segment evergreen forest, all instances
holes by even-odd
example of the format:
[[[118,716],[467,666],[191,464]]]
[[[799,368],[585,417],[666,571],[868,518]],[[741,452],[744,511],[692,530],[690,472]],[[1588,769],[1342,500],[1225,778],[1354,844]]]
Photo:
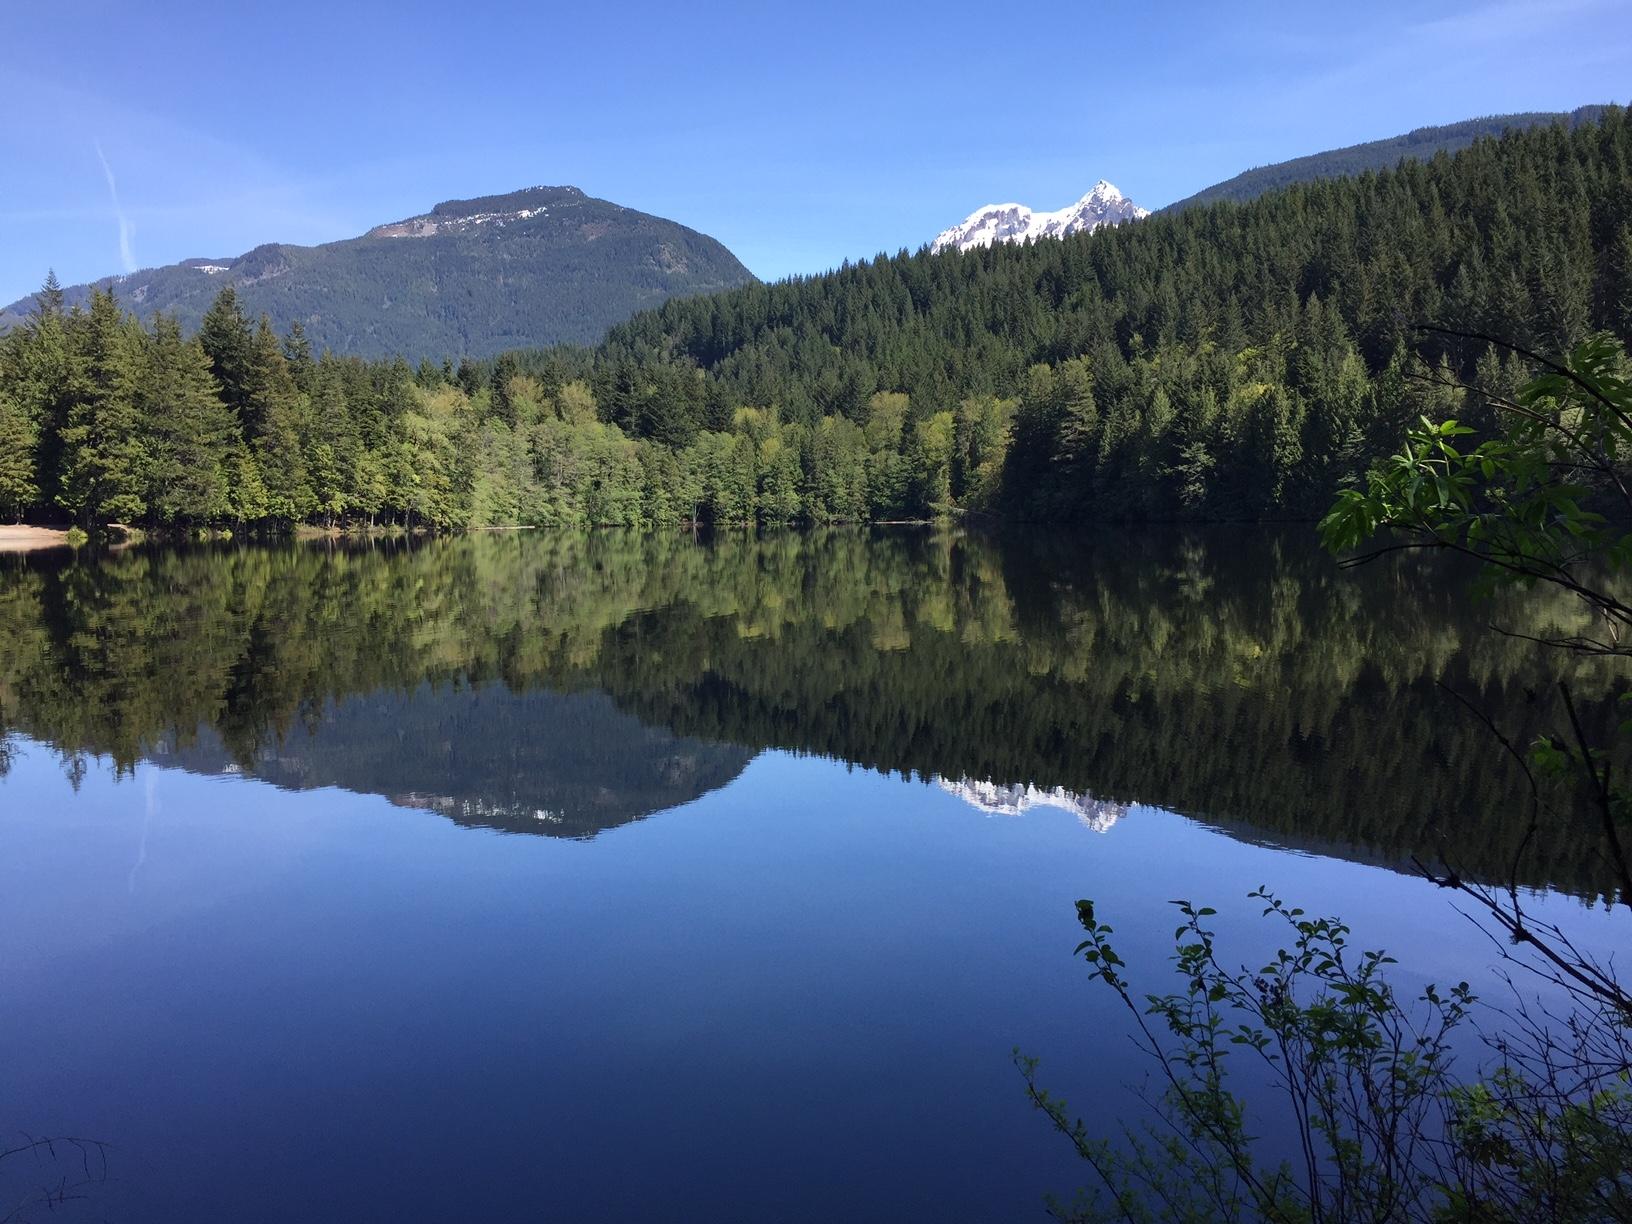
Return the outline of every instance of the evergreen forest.
[[[508,525],[818,524],[977,512],[1022,520],[1244,520],[1316,517],[1419,417],[1493,426],[1486,394],[1510,394],[1529,369],[1483,336],[1554,354],[1601,330],[1632,340],[1632,122],[1612,106],[1595,123],[1540,125],[1384,172],[1290,186],[1245,203],[1218,202],[1072,238],[970,251],[885,255],[821,275],[668,302],[613,329],[601,346],[513,352],[485,362],[417,353],[379,362],[318,352],[298,325],[281,334],[248,316],[229,285],[190,335],[174,317],[136,318],[108,289],[71,308],[51,279],[23,323],[0,340],[0,515],[21,519],[128,524],[177,533],[393,526],[441,530]]]
[[[1443,125],[1421,127],[1394,137],[1376,140],[1256,167],[1168,205],[1164,211],[1174,211],[1221,200],[1245,202],[1262,194],[1297,183],[1391,169],[1404,159],[1428,159],[1441,152],[1456,153],[1482,138],[1503,136],[1506,132],[1540,125],[1589,123],[1602,117],[1603,105],[1587,105],[1568,112],[1529,112],[1481,117]]]

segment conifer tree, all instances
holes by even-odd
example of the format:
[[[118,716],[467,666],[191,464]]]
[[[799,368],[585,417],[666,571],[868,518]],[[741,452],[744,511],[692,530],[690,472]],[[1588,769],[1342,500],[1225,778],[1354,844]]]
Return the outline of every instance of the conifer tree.
[[[25,406],[0,386],[0,514],[18,521],[39,502],[40,492],[36,468],[36,453],[38,442],[37,424]]]
[[[57,501],[77,522],[88,528],[107,521],[134,522],[145,516],[149,461],[137,398],[140,329],[123,317],[110,291],[98,289],[92,292],[89,310],[72,333],[71,386],[67,422],[61,432],[65,461]]]
[[[283,351],[290,370],[291,377],[298,390],[308,396],[312,394],[315,376],[315,367],[310,343],[306,336],[304,326],[298,319],[291,323],[289,331],[283,340]]]
[[[1092,370],[1087,358],[1075,358],[1063,363],[1057,373],[1055,392],[1059,421],[1056,451],[1061,458],[1071,463],[1081,463],[1096,452],[1100,427],[1099,410],[1094,396]]]
[[[41,288],[35,296],[35,302],[32,312],[33,318],[52,316],[60,318],[65,312],[65,295],[53,268],[49,269]]]
[[[72,376],[67,319],[64,313],[65,296],[53,271],[49,272],[26,323],[8,337],[9,359],[2,365],[11,394],[34,427],[35,444],[34,467],[40,505],[57,505],[65,457],[62,438],[71,398]]]
[[[494,416],[513,428],[518,424],[516,406],[512,397],[511,384],[519,374],[519,366],[513,353],[505,353],[498,358],[494,365],[489,381],[490,410]]]
[[[238,416],[246,429],[252,432],[258,423],[251,418],[250,398],[252,333],[239,305],[235,287],[229,283],[223,287],[204,316],[200,328],[199,339],[211,363],[211,369],[226,402]]]
[[[307,375],[312,388],[306,435],[305,461],[317,512],[322,515],[326,524],[332,526],[354,503],[353,483],[358,471],[361,448],[341,367],[331,359],[326,359]]]
[[[1596,126],[1510,134],[1453,156],[1358,179],[1299,185],[1243,205],[1195,208],[1096,233],[977,252],[883,256],[819,276],[666,304],[618,326],[599,348],[510,353],[493,362],[375,362],[314,356],[298,325],[282,338],[246,322],[234,285],[224,285],[198,333],[216,396],[163,320],[143,332],[103,295],[74,310],[49,276],[28,319],[0,340],[8,513],[68,510],[83,521],[143,514],[154,524],[285,527],[304,521],[462,526],[472,521],[659,522],[699,514],[726,521],[888,517],[956,504],[1037,520],[1313,514],[1424,414],[1492,427],[1488,405],[1464,384],[1513,388],[1524,374],[1480,339],[1415,332],[1415,319],[1549,349],[1590,331],[1632,332],[1632,122],[1611,107]],[[227,472],[225,510],[210,473]]]
[[[161,315],[155,319],[153,333],[143,348],[145,358],[135,389],[148,450],[148,510],[161,524],[223,523],[231,514],[229,461],[238,438],[234,414],[221,399],[208,356],[199,341],[183,339],[178,321]]]
[[[245,369],[244,411],[249,442],[266,494],[267,517],[289,525],[303,522],[316,508],[316,498],[312,491],[302,443],[308,404],[294,383],[279,340],[264,316],[251,338]]]

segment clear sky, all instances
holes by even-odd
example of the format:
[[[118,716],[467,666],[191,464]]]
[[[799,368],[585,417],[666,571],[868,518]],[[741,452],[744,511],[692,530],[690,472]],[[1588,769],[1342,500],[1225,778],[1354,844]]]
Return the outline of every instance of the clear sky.
[[[1106,177],[1139,203],[1155,208],[1250,166],[1471,116],[1632,99],[1632,0],[1190,4],[1095,0],[1045,6],[959,3],[678,4],[440,0],[436,4],[223,0],[61,0],[0,5],[0,304],[30,292],[52,265],[65,283],[193,256],[233,256],[265,241],[309,243],[348,237],[447,199],[559,183],[683,222],[722,239],[762,278],[822,270],[847,258],[918,245],[985,202],[1014,200],[1057,209]]]

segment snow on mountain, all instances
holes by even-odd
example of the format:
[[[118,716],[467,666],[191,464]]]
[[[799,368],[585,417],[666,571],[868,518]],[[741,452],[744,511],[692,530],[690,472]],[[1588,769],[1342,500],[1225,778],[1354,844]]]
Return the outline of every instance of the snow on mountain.
[[[465,234],[478,227],[489,225],[502,229],[507,223],[524,221],[547,214],[548,208],[542,207],[475,213],[450,217],[427,215],[376,227],[368,232],[368,237],[397,238],[421,238],[434,237],[440,234]]]
[[[1107,181],[1101,179],[1087,194],[1073,204],[1054,212],[1037,212],[1024,205],[1011,203],[989,205],[976,211],[960,224],[944,231],[936,237],[931,248],[935,253],[949,248],[963,250],[986,246],[998,241],[1019,241],[1093,231],[1103,225],[1114,225],[1148,216],[1150,211],[1135,204]]]
[[[1093,832],[1106,833],[1127,811],[1127,805],[1096,799],[1092,794],[1071,792],[1059,787],[1045,789],[1029,784],[1005,784],[965,778],[956,780],[936,776],[933,780],[941,789],[960,798],[977,809],[990,815],[1018,816],[1035,807],[1056,807],[1076,815],[1080,823]]]

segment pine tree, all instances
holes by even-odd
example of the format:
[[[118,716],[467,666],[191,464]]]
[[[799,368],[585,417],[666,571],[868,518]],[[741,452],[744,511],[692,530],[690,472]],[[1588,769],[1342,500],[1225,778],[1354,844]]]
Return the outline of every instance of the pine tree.
[[[312,395],[308,417],[310,425],[306,432],[306,464],[317,510],[331,526],[351,508],[353,503],[353,486],[361,451],[341,370],[335,361],[327,359],[318,365],[312,377]]]
[[[297,389],[308,396],[312,394],[315,376],[315,365],[310,344],[303,325],[299,320],[294,320],[283,342],[283,351],[290,370],[291,377]]]
[[[318,504],[311,488],[302,442],[307,422],[307,402],[294,383],[278,339],[264,316],[251,339],[245,368],[243,409],[250,446],[266,491],[267,517],[288,524],[304,522]]]
[[[9,337],[10,358],[5,367],[11,394],[35,428],[34,480],[39,484],[39,501],[45,505],[58,504],[65,458],[62,439],[72,395],[72,364],[69,351],[68,322],[64,314],[64,295],[54,273],[49,273],[26,323]]]
[[[238,525],[257,524],[272,516],[271,502],[253,452],[240,441],[231,446],[223,467],[227,475],[228,497],[227,517]]]
[[[38,504],[40,493],[36,468],[36,451],[38,443],[38,426],[31,413],[2,387],[0,387],[0,513],[19,521]]]
[[[148,485],[148,459],[138,406],[136,384],[143,332],[123,317],[110,291],[97,289],[92,292],[89,311],[72,334],[70,404],[62,434],[65,462],[57,503],[86,528],[108,521],[138,522],[148,510],[143,494]]]
[[[1273,515],[1280,509],[1288,481],[1301,457],[1300,423],[1295,405],[1289,392],[1283,386],[1271,385],[1251,395],[1237,459],[1241,469],[1245,502],[1242,508],[1250,517]]]
[[[1632,225],[1622,226],[1617,236],[1612,264],[1613,276],[1606,292],[1610,305],[1609,325],[1625,341],[1632,345]]]
[[[53,269],[49,269],[42,287],[35,296],[35,304],[30,316],[36,320],[46,317],[62,317],[65,311],[65,294]]]
[[[519,376],[519,367],[514,353],[505,353],[498,358],[494,365],[489,381],[490,410],[494,416],[513,428],[518,424],[517,412],[512,393],[512,382]]]
[[[246,432],[253,433],[258,423],[252,416],[253,409],[249,403],[253,338],[249,325],[239,306],[235,287],[229,283],[220,291],[201,322],[199,340],[211,363],[211,369],[226,403],[237,414]]]
[[[229,461],[238,438],[234,414],[221,399],[208,356],[199,342],[184,340],[178,321],[161,315],[155,319],[153,335],[145,346],[145,360],[137,385],[138,409],[146,436],[149,463],[147,503],[154,519],[167,524],[223,522],[231,516]]]
[[[1057,453],[1068,463],[1081,463],[1097,452],[1100,427],[1100,415],[1094,395],[1094,383],[1090,363],[1085,357],[1066,361],[1057,372],[1055,392],[1059,417]]]

